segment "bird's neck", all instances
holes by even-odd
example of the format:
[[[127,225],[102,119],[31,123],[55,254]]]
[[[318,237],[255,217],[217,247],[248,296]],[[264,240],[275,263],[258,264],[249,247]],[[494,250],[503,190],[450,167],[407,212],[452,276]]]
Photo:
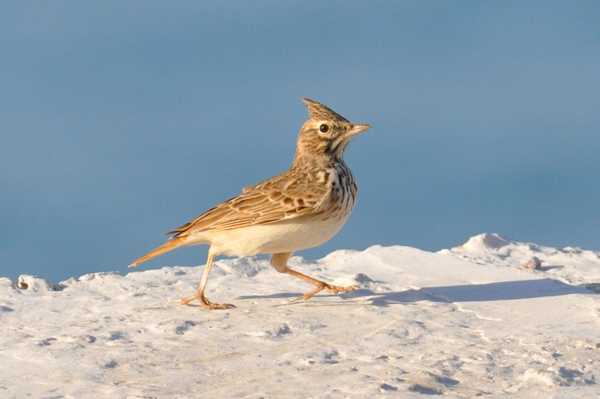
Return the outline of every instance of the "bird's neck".
[[[336,164],[345,164],[342,156],[340,155],[318,154],[320,155],[310,154],[296,153],[291,169],[299,170],[310,169],[326,169],[330,168],[335,167]]]

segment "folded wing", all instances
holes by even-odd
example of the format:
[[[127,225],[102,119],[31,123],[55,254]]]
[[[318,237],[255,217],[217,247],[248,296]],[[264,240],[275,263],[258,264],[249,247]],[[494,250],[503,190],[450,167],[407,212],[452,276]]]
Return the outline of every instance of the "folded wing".
[[[310,178],[304,174],[295,176],[288,172],[285,178],[280,175],[267,180],[254,186],[244,189],[242,194],[218,205],[186,224],[166,234],[176,234],[176,237],[183,236],[209,229],[221,229],[225,230],[263,224],[273,223],[283,220],[290,219],[313,213],[318,213],[331,193],[325,184],[316,188],[313,181],[309,183]]]

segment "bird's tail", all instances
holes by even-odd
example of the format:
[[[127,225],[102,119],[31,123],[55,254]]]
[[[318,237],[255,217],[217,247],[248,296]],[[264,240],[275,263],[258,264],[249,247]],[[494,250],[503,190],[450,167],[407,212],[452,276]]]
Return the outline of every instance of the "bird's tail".
[[[165,253],[175,249],[183,245],[186,241],[186,237],[176,237],[157,248],[151,251],[145,255],[133,262],[129,267],[134,267],[149,260],[159,256]]]

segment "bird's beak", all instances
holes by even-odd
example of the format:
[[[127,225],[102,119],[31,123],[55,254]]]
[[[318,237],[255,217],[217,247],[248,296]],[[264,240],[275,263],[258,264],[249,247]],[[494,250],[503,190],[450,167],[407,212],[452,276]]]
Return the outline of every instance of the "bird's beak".
[[[350,130],[346,132],[345,136],[346,138],[350,138],[355,136],[371,128],[371,126],[367,124],[353,124],[351,129]]]

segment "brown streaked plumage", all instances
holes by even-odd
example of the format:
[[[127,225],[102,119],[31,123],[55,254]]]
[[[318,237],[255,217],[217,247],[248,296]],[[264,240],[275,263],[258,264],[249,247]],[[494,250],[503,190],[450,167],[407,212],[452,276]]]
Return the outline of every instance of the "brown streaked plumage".
[[[130,268],[181,246],[204,244],[210,245],[207,263],[198,291],[194,296],[180,300],[184,305],[197,298],[205,309],[226,309],[234,305],[212,303],[205,298],[204,292],[214,258],[221,254],[232,256],[247,256],[262,253],[272,254],[271,264],[277,271],[297,277],[316,286],[314,290],[298,299],[307,300],[322,290],[337,294],[356,288],[334,286],[300,273],[287,267],[287,261],[295,251],[321,245],[335,235],[345,223],[351,212],[356,201],[357,187],[354,177],[342,158],[344,150],[354,136],[370,128],[367,124],[353,124],[327,107],[309,99],[302,99],[308,106],[310,117],[300,130],[297,151],[291,167],[288,171],[248,188],[244,188],[242,194],[218,205],[186,224],[166,234],[175,234],[171,240],[135,261]]]

